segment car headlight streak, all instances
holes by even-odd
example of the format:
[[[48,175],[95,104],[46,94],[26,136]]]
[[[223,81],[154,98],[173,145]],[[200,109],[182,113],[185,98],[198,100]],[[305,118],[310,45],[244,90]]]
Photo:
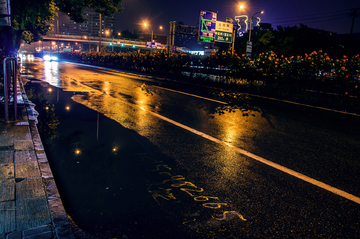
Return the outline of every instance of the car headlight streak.
[[[43,59],[46,61],[57,61],[58,59],[59,58],[55,56],[45,55],[44,54]]]

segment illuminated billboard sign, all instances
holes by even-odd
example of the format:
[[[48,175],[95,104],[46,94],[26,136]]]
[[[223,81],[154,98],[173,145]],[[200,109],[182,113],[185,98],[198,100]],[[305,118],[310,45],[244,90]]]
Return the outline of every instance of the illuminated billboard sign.
[[[232,43],[233,25],[232,23],[226,22],[217,21],[216,24],[216,30],[215,41],[217,42]]]
[[[146,47],[148,48],[152,48],[157,49],[161,48],[161,43],[153,42],[146,42]]]
[[[199,28],[199,36],[198,41],[205,42],[213,43],[215,40],[216,23],[217,17],[217,13],[208,11],[200,11]]]

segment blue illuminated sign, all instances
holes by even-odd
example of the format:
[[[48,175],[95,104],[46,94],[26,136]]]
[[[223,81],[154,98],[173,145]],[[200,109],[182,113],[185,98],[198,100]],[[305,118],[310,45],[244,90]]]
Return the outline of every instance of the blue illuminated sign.
[[[217,13],[208,11],[200,11],[199,28],[199,39],[197,40],[204,42],[209,42],[211,43],[215,41],[216,22],[217,18]]]

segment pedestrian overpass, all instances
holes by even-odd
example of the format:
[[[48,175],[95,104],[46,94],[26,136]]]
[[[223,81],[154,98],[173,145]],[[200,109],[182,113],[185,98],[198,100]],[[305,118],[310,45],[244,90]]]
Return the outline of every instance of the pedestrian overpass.
[[[107,47],[107,50],[116,51],[116,52],[123,51],[131,51],[145,49],[152,50],[146,46],[146,42],[134,39],[130,39],[110,37],[99,37],[87,36],[73,35],[53,34],[49,34],[44,36],[42,41],[35,42],[21,46],[20,50],[22,50],[30,53],[31,52],[58,51],[99,51],[99,46],[103,47]],[[160,49],[166,49],[167,45],[162,45]]]

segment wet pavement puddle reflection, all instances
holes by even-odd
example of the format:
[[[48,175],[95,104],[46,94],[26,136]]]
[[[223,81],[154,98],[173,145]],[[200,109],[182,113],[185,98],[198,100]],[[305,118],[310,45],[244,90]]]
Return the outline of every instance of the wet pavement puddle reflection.
[[[229,230],[228,223],[233,222],[241,223],[246,221],[246,217],[216,195],[207,194],[206,190],[189,181],[180,172],[171,166],[171,161],[164,156],[146,148],[143,144],[151,144],[146,138],[98,112],[81,104],[74,102],[71,98],[91,99],[90,93],[63,91],[45,84],[35,84],[27,83],[26,88],[29,99],[36,104],[36,109],[39,113],[39,122],[38,126],[47,155],[66,210],[77,227],[80,238],[120,238],[124,236],[131,238],[195,238],[199,236],[203,238],[221,237],[232,238],[241,228]],[[137,124],[145,126],[144,116],[139,115]],[[120,109],[137,114],[143,114],[141,110],[133,110],[122,108]],[[95,102],[94,107],[98,107],[99,102]],[[111,115],[119,115],[116,111]]]

